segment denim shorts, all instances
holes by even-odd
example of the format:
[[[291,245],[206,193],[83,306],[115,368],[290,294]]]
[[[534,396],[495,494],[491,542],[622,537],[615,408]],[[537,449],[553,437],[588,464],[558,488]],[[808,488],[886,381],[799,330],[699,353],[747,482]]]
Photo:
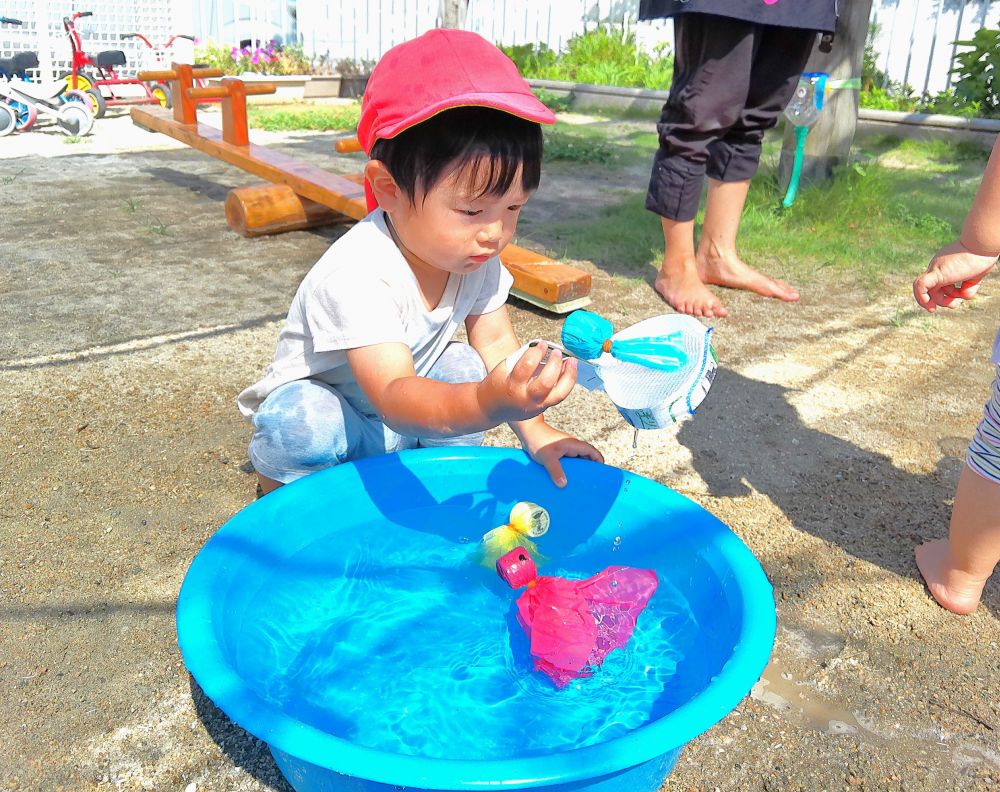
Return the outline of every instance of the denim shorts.
[[[280,386],[268,395],[253,417],[254,433],[247,452],[258,474],[282,483],[290,482],[316,471],[345,462],[417,447],[482,445],[484,434],[480,433],[450,437],[423,438],[400,435],[382,423],[367,405],[363,407],[354,399],[348,398],[335,386],[312,379],[302,379]],[[467,344],[451,342],[427,374],[429,378],[448,383],[481,382],[487,373],[478,353]]]

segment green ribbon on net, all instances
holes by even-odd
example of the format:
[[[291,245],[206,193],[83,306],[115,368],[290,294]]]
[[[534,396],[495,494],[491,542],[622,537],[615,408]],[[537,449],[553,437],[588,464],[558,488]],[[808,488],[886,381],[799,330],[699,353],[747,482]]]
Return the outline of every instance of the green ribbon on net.
[[[827,90],[846,89],[855,89],[860,90],[862,86],[860,77],[853,77],[837,80],[828,80],[826,86]]]

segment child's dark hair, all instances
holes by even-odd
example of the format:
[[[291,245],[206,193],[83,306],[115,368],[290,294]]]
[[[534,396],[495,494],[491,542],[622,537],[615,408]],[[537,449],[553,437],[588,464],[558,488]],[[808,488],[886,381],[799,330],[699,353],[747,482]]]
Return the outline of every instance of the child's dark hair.
[[[540,125],[505,112],[486,107],[460,107],[446,110],[402,132],[393,138],[377,140],[370,154],[371,159],[381,161],[399,186],[415,205],[417,193],[425,195],[446,175],[445,170],[455,168],[468,174],[470,191],[475,189],[477,196],[490,195],[501,196],[509,190],[520,168],[521,189],[529,193],[539,185],[543,144]],[[470,166],[483,165],[485,169]]]

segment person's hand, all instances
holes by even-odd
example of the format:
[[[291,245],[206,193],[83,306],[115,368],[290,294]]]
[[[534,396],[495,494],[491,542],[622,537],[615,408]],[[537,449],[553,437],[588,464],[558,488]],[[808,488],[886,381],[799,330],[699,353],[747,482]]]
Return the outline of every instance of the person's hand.
[[[953,308],[956,301],[970,300],[976,295],[981,281],[997,262],[997,258],[975,254],[966,249],[960,242],[956,241],[940,249],[932,259],[926,271],[914,281],[913,290],[917,303],[927,311],[932,312],[939,306]]]
[[[541,421],[537,421],[522,427],[520,432],[524,449],[533,460],[544,467],[557,487],[566,487],[567,479],[560,461],[564,457],[586,458],[598,462],[604,462],[602,454],[592,445],[556,429]]]
[[[497,365],[489,375],[480,383],[477,395],[484,413],[496,424],[513,421],[521,421],[536,417],[550,407],[564,400],[572,390],[576,382],[577,364],[574,358],[564,359],[559,349],[552,349],[546,362],[535,377],[535,372],[549,348],[542,343],[527,350],[509,373],[504,365]]]

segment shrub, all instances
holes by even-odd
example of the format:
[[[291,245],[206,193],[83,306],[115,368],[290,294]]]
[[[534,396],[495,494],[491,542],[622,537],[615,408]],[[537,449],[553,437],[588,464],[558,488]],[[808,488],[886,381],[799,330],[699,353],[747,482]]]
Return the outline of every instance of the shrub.
[[[873,24],[869,26],[863,60],[860,108],[915,113],[936,113],[972,117],[997,113],[997,109],[990,109],[990,95],[995,104],[998,98],[992,78],[1000,64],[1000,31],[979,31],[972,41],[955,43],[974,47],[958,56],[958,65],[952,70],[961,76],[954,89],[940,92],[936,95],[916,95],[912,86],[892,80],[877,67],[878,54],[873,46],[879,27]]]
[[[609,25],[605,25],[568,40],[565,52],[556,54],[544,44],[508,46],[498,45],[517,65],[523,76],[530,78],[656,89],[669,89],[672,73],[672,58],[668,55],[666,43],[658,46],[652,55],[639,50],[634,33]]]
[[[337,61],[334,66],[334,71],[342,77],[356,77],[370,74],[375,65],[375,61],[362,59],[358,60],[348,58],[344,58]]]
[[[228,47],[210,42],[201,43],[195,50],[195,61],[211,67],[221,68],[226,74],[238,75],[247,72],[274,75],[309,74],[313,72],[313,65],[300,45],[284,45],[271,41],[264,45],[255,47]]]
[[[569,110],[572,105],[572,97],[569,95],[560,96],[550,91],[536,87],[533,91],[536,97],[553,112],[564,112]]]
[[[970,48],[956,55],[957,64],[951,72],[957,76],[954,93],[957,99],[966,104],[977,103],[981,114],[987,117],[1000,117],[1000,35],[1000,30],[982,28],[976,32],[971,40],[957,41],[957,45]]]

